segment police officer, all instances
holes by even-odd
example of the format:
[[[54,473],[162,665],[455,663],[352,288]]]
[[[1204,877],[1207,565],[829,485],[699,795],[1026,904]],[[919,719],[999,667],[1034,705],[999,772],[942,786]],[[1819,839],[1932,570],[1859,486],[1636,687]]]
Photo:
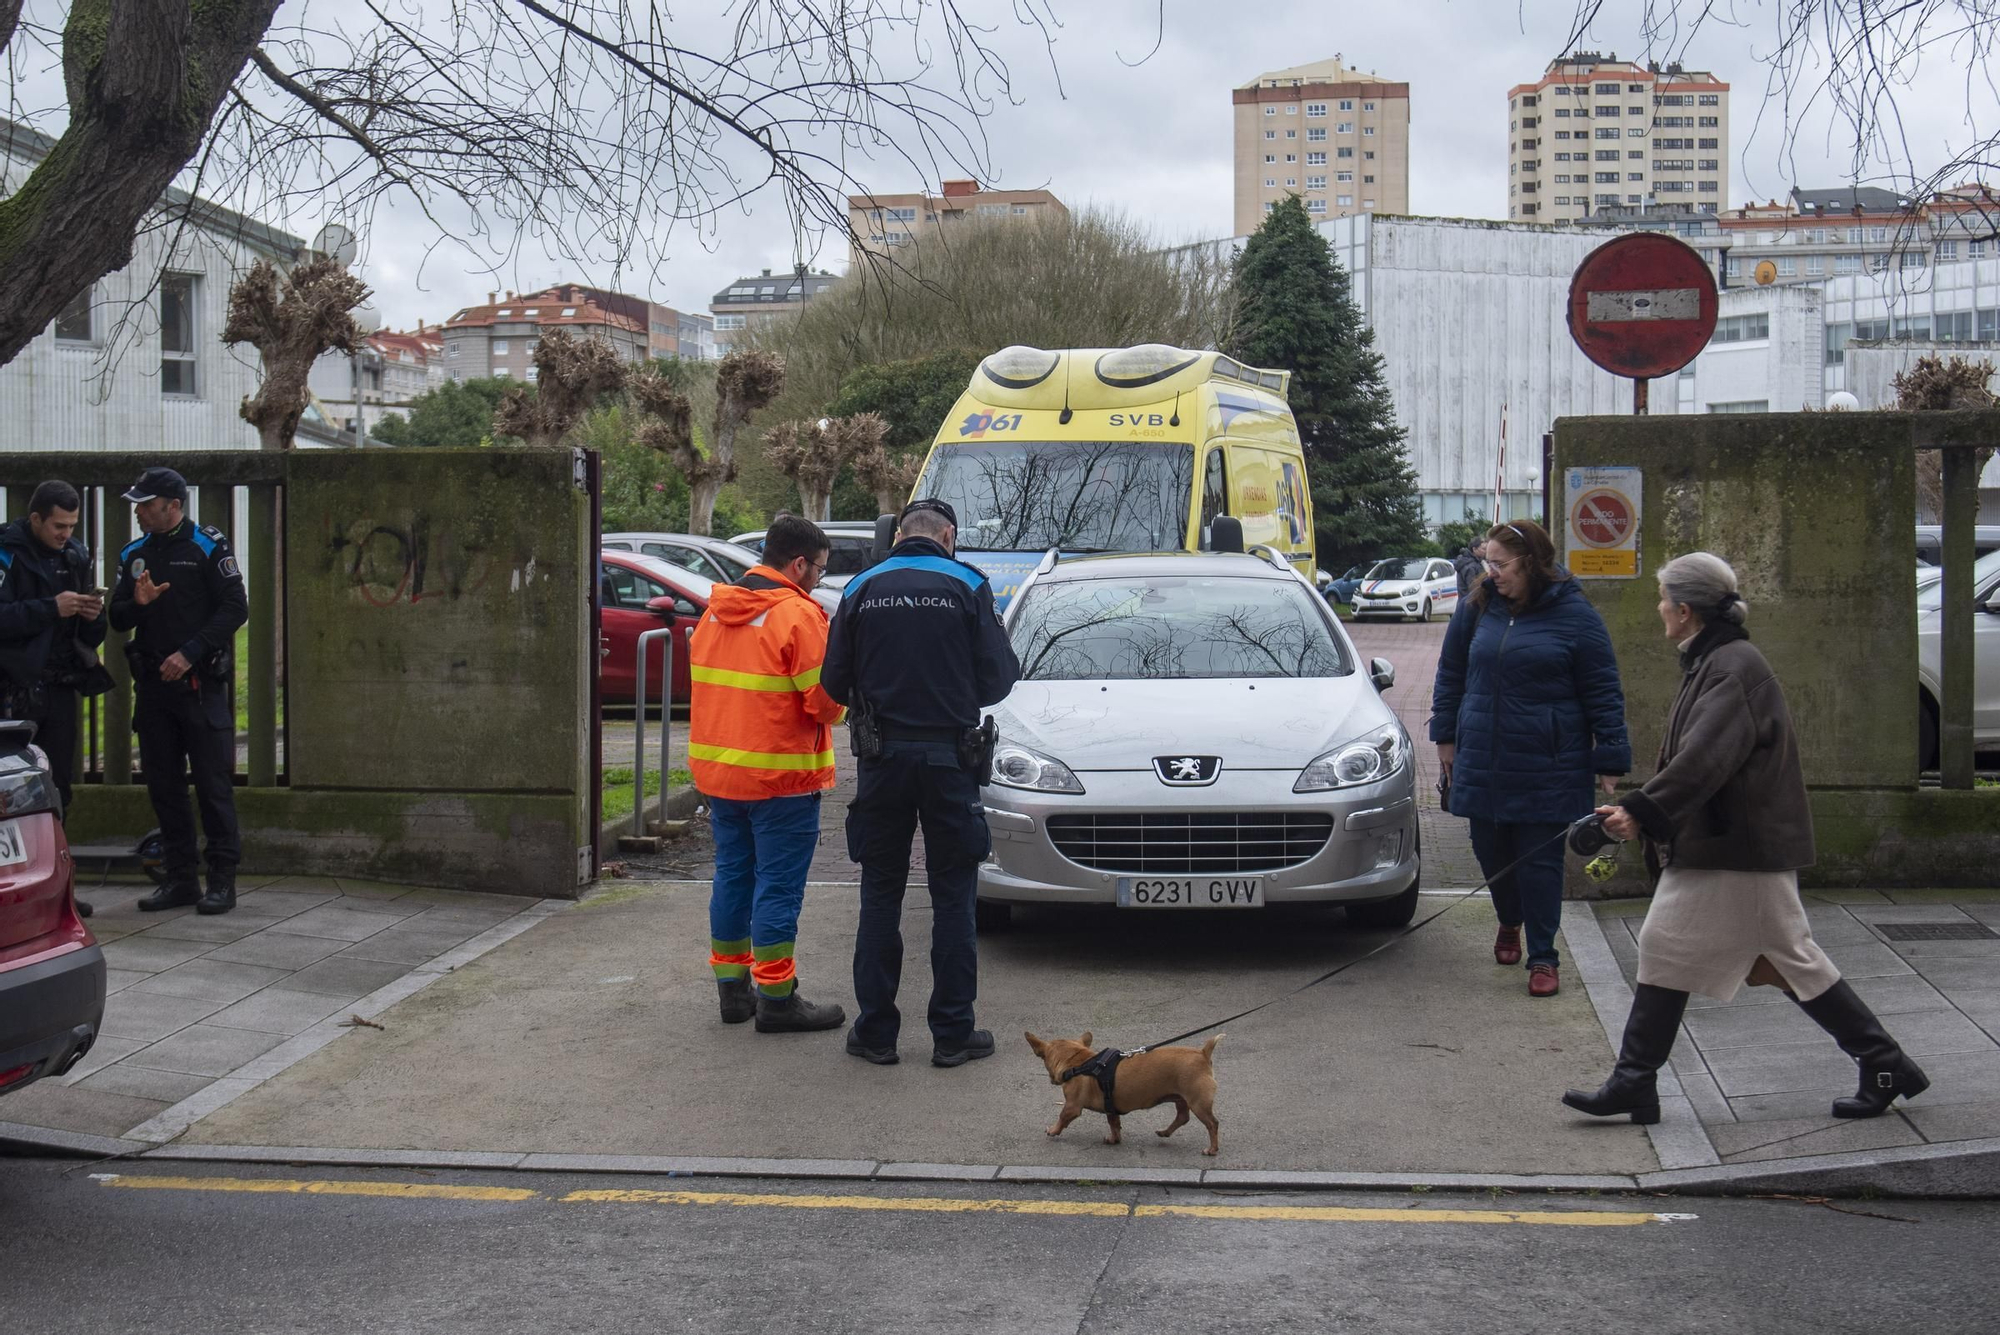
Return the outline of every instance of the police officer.
[[[70,805],[77,747],[79,694],[98,694],[112,683],[94,651],[105,639],[104,601],[94,582],[90,550],[74,537],[82,504],[74,486],[54,479],[39,485],[31,497],[28,515],[0,528],[0,696],[0,714],[37,723],[36,740],[45,753],[64,814]],[[78,912],[89,917],[90,905],[77,900]]]
[[[901,910],[909,874],[913,831],[921,820],[933,910],[932,949],[933,988],[928,1009],[934,1065],[950,1067],[993,1054],[993,1035],[974,1026],[977,973],[975,902],[977,867],[991,849],[978,791],[992,754],[974,755],[981,709],[1006,697],[1020,674],[1018,662],[997,616],[991,586],[980,571],[955,559],[956,515],[948,503],[929,499],[913,502],[902,514],[891,556],[848,582],[833,623],[820,684],[830,697],[850,707],[850,730],[858,760],[858,792],[846,815],[849,856],[861,865],[860,914],[855,947],[854,982],[859,1014],[845,1041],[848,1053],[877,1064],[894,1064],[900,1019],[895,1002],[902,963]]]
[[[186,518],[187,485],[177,472],[163,467],[147,469],[123,498],[133,503],[143,537],[124,548],[109,611],[113,628],[138,631],[126,648],[134,683],[134,725],[149,795],[166,847],[164,884],[137,906],[150,912],[193,904],[200,914],[219,914],[233,909],[240,842],[233,797],[234,719],[227,692],[234,633],[249,617],[242,574],[221,532]],[[187,770],[192,767],[209,871],[207,894],[198,882],[195,828],[187,797]]]

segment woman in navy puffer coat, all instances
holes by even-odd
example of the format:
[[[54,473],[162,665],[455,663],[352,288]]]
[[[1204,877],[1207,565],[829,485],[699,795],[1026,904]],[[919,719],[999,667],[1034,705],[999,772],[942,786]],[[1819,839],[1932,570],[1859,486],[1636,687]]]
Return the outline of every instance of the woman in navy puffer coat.
[[[1530,995],[1549,996],[1558,992],[1556,937],[1562,905],[1563,842],[1557,837],[1568,824],[1593,812],[1593,775],[1607,793],[1631,765],[1618,665],[1606,627],[1571,575],[1556,564],[1553,544],[1541,526],[1524,520],[1495,526],[1488,534],[1486,575],[1454,617],[1447,631],[1434,685],[1430,734],[1449,782],[1445,809],[1470,819],[1474,851],[1487,877],[1526,857],[1520,866],[1490,884],[1500,927],[1493,953],[1502,965],[1522,961],[1522,926],[1526,928]]]

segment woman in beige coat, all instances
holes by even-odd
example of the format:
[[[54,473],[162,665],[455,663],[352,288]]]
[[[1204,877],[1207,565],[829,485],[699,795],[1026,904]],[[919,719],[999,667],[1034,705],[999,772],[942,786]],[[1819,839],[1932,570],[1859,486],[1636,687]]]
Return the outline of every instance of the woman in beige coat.
[[[1795,737],[1778,680],[1743,628],[1748,612],[1730,566],[1706,552],[1676,558],[1661,569],[1659,610],[1666,636],[1680,646],[1684,678],[1671,710],[1655,776],[1615,806],[1599,808],[1607,832],[1620,839],[1642,838],[1658,884],[1639,937],[1638,984],[1614,1073],[1597,1092],[1566,1092],[1564,1104],[1598,1117],[1629,1113],[1636,1124],[1659,1121],[1656,1073],[1670,1053],[1690,991],[1727,1002],[1745,981],[1779,984],[1861,1066],[1859,1093],[1832,1105],[1835,1118],[1874,1117],[1930,1083],[1848,985],[1811,935],[1797,889],[1797,870],[1814,862],[1813,828]]]

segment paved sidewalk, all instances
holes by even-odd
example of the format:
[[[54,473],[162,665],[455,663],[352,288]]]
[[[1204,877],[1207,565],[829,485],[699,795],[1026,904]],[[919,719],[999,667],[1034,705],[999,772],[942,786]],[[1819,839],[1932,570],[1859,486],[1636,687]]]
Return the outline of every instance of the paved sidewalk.
[[[135,905],[153,886],[128,879],[78,887],[96,911],[88,923],[107,960],[107,1003],[99,1038],[79,1065],[61,1079],[41,1081],[0,1103],[0,1120],[108,1136],[130,1135],[221,1083],[241,1082],[247,1069],[273,1067],[293,1050],[301,1052],[340,1035],[339,1022],[356,1013],[369,1017],[462,960],[472,958],[540,918],[535,899],[323,878],[241,877],[238,908],[227,914],[200,917],[190,907],[142,914]]]

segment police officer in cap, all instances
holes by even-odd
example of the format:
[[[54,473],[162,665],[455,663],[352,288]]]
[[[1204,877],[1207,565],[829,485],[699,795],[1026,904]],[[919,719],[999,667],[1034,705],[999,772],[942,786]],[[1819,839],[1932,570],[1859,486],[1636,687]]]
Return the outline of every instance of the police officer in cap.
[[[186,518],[187,485],[176,471],[161,467],[148,469],[123,498],[132,503],[143,537],[124,548],[109,611],[114,629],[137,632],[126,648],[134,683],[134,725],[149,795],[166,847],[164,884],[137,906],[145,912],[194,904],[200,914],[219,914],[233,909],[240,842],[233,796],[234,717],[227,693],[234,633],[249,617],[241,572],[221,532]],[[209,874],[206,895],[198,882],[195,828],[186,793],[190,766],[201,815]]]
[[[846,1040],[846,1051],[878,1065],[895,1063],[900,1017],[896,1004],[903,950],[900,923],[915,827],[922,822],[932,908],[932,990],[928,1011],[934,1065],[950,1067],[993,1054],[993,1035],[973,1026],[977,978],[975,908],[977,867],[991,849],[978,792],[991,759],[991,731],[979,738],[980,710],[1005,698],[1019,676],[1019,664],[996,613],[991,585],[980,571],[955,559],[956,515],[943,501],[924,499],[903,510],[892,555],[848,582],[832,626],[820,684],[831,698],[850,707],[850,733],[858,760],[858,791],[846,817],[849,856],[861,865],[860,914],[855,947],[854,983],[859,1015]]]

